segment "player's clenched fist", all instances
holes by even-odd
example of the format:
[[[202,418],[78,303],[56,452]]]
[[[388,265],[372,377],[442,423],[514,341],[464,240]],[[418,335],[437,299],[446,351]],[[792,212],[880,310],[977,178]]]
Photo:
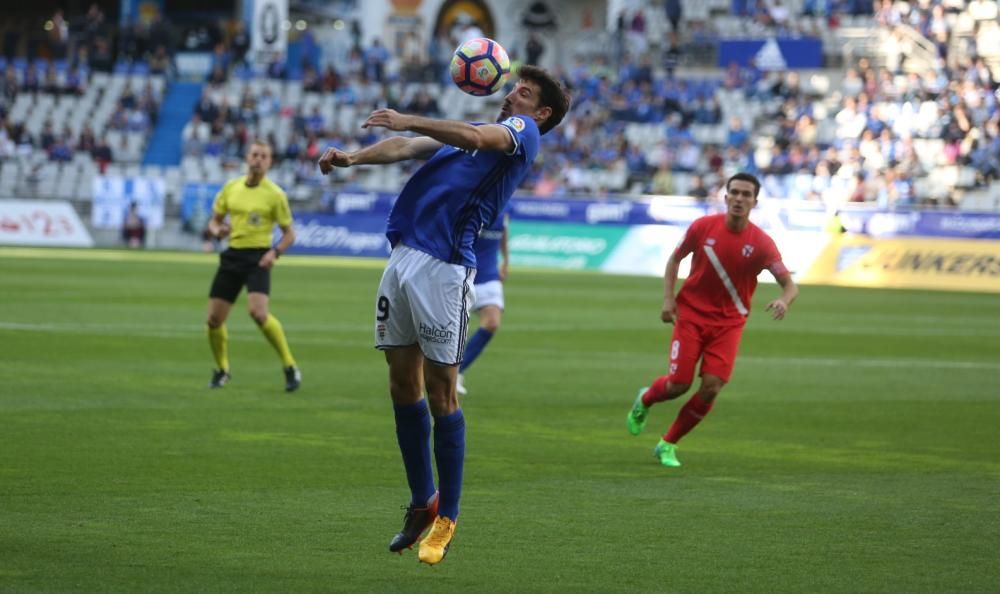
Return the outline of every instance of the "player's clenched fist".
[[[677,308],[675,300],[671,297],[666,297],[661,310],[661,319],[664,323],[673,324],[677,318]]]
[[[334,167],[350,167],[353,163],[350,154],[336,148],[331,147],[325,150],[318,162],[321,172],[325,175],[330,173]]]

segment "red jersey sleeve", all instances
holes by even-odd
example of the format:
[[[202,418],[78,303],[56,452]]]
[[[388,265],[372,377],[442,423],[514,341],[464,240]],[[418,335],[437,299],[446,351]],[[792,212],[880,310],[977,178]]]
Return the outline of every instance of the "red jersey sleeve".
[[[785,275],[789,274],[789,271],[783,262],[781,254],[772,238],[765,234],[764,267],[777,279]]]
[[[698,244],[698,239],[704,226],[702,217],[693,222],[688,228],[682,240],[676,247],[673,253],[674,258],[679,262],[694,251]]]

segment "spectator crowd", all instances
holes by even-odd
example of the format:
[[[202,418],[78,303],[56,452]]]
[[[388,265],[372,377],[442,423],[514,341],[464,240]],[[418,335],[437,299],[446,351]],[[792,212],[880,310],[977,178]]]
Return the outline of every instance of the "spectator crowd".
[[[637,42],[647,29],[640,10],[619,23],[633,41],[577,57],[558,71],[572,91],[574,106],[565,123],[543,138],[542,158],[522,190],[543,196],[617,192],[714,196],[723,180],[738,169],[760,174],[770,195],[839,205],[845,202],[874,203],[885,207],[954,204],[956,185],[982,186],[1000,178],[1000,114],[995,73],[974,46],[954,54],[953,22],[971,3],[958,0],[892,1],[815,0],[796,3],[796,10],[825,18],[834,26],[840,14],[869,15],[871,25],[893,34],[902,24],[912,27],[931,42],[938,53],[930,69],[909,69],[905,57],[886,52],[878,62],[864,57],[846,66],[842,77],[829,86],[790,71],[765,70],[754,63],[731,66],[712,77],[688,77],[679,68],[685,49],[678,3],[664,2],[671,31],[668,40]],[[279,63],[258,74],[246,64],[247,33],[237,26],[212,44],[212,66],[201,97],[182,133],[184,155],[238,167],[249,141],[262,135],[275,145],[278,166],[298,184],[321,184],[314,163],[325,145],[339,145],[350,149],[376,141],[381,133],[359,128],[367,112],[380,106],[431,116],[463,117],[447,99],[455,92],[442,78],[451,48],[476,25],[467,22],[462,29],[437,32],[426,44],[412,38],[396,57],[377,39],[363,47],[360,34],[341,60],[310,53],[293,76]],[[55,160],[77,150],[107,152],[89,128],[74,136],[46,127],[38,138],[25,138],[25,130],[5,120],[5,110],[19,93],[81,94],[87,89],[88,73],[115,69],[99,9],[92,8],[59,51],[76,59],[23,69],[7,62],[0,85],[0,158],[22,144],[41,146]],[[172,46],[167,26],[159,18],[147,25],[127,28],[114,38],[118,54],[153,71],[170,74]],[[151,88],[128,88],[122,93],[107,126],[111,130],[146,131],[155,123],[159,100]],[[770,29],[792,28],[798,14],[780,0],[732,1],[732,12]],[[516,67],[522,53],[538,58],[547,50],[542,39],[532,34],[523,48],[509,48]],[[941,168],[959,172],[943,191],[932,184]]]

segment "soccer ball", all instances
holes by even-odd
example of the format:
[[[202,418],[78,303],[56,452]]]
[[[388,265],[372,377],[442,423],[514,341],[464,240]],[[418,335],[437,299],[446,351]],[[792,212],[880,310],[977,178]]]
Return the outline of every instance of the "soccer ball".
[[[477,38],[465,42],[456,49],[450,65],[451,78],[462,91],[475,96],[485,96],[493,94],[502,87],[510,72],[510,60],[504,48],[494,40],[486,38]]]

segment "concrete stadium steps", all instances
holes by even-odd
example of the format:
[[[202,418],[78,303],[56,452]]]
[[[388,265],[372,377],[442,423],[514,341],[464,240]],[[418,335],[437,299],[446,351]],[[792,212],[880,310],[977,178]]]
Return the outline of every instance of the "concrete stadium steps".
[[[171,82],[168,87],[160,111],[158,123],[149,142],[143,161],[143,165],[177,165],[181,162],[182,150],[182,132],[185,124],[189,121],[202,92],[203,83],[183,82]]]

